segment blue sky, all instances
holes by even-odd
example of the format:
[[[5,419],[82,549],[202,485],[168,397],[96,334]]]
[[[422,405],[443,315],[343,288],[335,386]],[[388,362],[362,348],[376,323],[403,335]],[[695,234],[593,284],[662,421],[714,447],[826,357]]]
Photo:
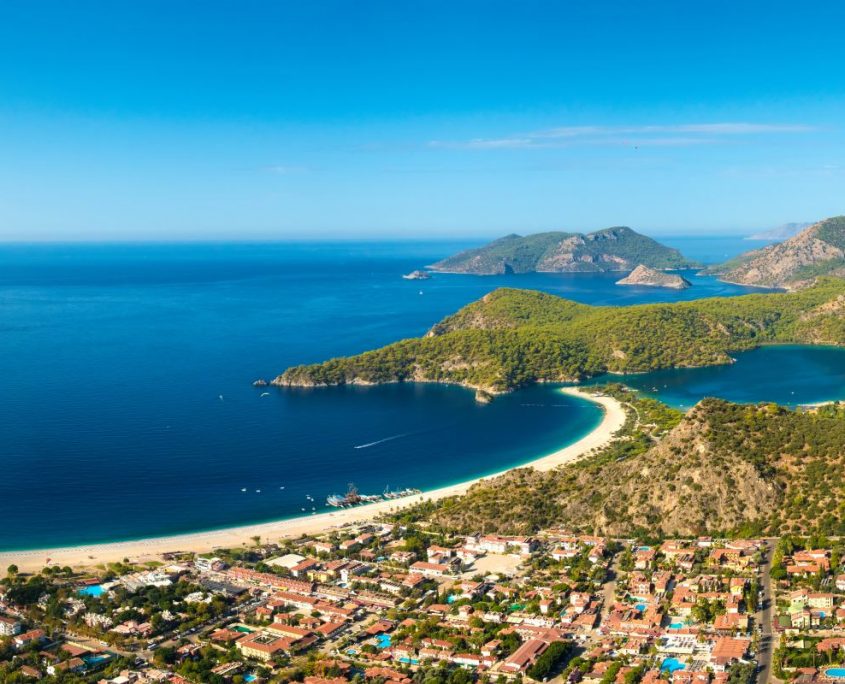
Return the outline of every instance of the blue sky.
[[[555,229],[588,230],[622,223],[650,233],[737,232],[845,213],[845,59],[841,37],[845,4],[834,2],[753,2],[450,1],[164,2],[6,0],[0,6],[0,240],[35,240],[474,236]]]

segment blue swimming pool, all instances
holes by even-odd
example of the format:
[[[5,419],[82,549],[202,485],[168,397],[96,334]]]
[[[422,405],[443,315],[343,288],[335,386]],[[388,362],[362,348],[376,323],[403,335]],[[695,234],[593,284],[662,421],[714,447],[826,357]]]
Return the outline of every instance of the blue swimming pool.
[[[452,604],[453,603],[457,600],[457,596],[455,595],[450,594],[447,598],[446,600],[448,604]]]
[[[252,682],[256,680],[257,679],[257,675],[253,674],[245,674],[243,678],[244,682]]]
[[[79,594],[88,596],[97,597],[101,596],[105,591],[101,584],[92,585],[81,588],[78,592]]]
[[[685,624],[684,622],[671,622],[669,626],[670,629],[680,629],[684,628]]]
[[[661,671],[672,673],[676,671],[685,669],[686,665],[682,663],[677,659],[673,657],[668,658],[664,659],[660,667]]]
[[[376,636],[376,644],[377,648],[381,649],[385,649],[391,647],[391,638],[389,634],[382,633]]]
[[[845,667],[838,667],[834,668],[831,668],[825,671],[825,674],[829,677],[840,679],[845,679]]]
[[[646,604],[642,603],[637,603],[635,606],[636,610],[640,612],[644,612],[646,609]]]

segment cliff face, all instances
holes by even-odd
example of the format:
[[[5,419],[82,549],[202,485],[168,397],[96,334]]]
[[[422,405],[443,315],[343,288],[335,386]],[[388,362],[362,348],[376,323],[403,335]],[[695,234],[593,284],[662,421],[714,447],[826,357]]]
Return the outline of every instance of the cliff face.
[[[717,270],[724,280],[741,284],[792,289],[798,289],[808,286],[820,275],[845,275],[845,217],[834,217],[812,225],[786,241],[747,253],[735,261],[729,262]]]
[[[626,277],[616,282],[617,285],[641,286],[652,287],[659,287],[673,289],[684,289],[691,287],[691,283],[680,275],[661,272],[641,264]]]
[[[598,272],[630,270],[640,263],[659,269],[682,268],[691,264],[680,253],[626,227],[614,227],[587,234],[577,234],[557,232],[542,233],[527,236],[509,235],[480,248],[465,251],[436,263],[430,267],[438,271],[484,275],[537,272]]]

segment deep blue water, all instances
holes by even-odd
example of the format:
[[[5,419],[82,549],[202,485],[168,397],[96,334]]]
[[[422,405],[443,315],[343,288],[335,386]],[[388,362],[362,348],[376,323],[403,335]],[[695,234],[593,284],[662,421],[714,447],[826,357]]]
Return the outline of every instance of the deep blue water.
[[[297,390],[255,389],[250,382],[257,377],[272,377],[289,365],[353,353],[424,332],[437,320],[499,286],[533,287],[588,303],[625,304],[744,293],[745,289],[693,276],[695,287],[683,292],[613,286],[616,275],[439,276],[424,282],[403,281],[400,275],[464,247],[459,243],[301,244],[259,245],[0,246],[0,520],[0,548],[28,548],[140,537],[263,521],[307,513],[352,480],[366,493],[381,492],[385,486],[430,488],[513,466],[570,443],[590,430],[601,417],[593,405],[560,396],[552,387],[531,388],[480,407],[464,389],[423,385]],[[748,248],[748,243],[722,238],[690,247],[689,256]]]
[[[611,381],[622,381],[626,384],[677,408],[688,409],[704,397],[718,397],[739,403],[770,402],[793,406],[845,399],[845,352],[842,348],[795,345],[777,345],[735,354],[736,364],[698,368],[681,368],[660,370],[644,374],[620,376],[607,375],[591,379],[590,384]]]

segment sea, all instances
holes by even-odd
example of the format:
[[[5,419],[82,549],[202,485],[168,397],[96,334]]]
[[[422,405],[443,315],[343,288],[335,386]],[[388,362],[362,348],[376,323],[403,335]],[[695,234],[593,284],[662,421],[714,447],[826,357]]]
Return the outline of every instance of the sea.
[[[76,545],[212,529],[313,514],[326,510],[326,496],[344,493],[351,482],[365,495],[407,488],[432,489],[526,463],[578,440],[601,422],[600,410],[593,404],[560,394],[555,386],[530,387],[481,406],[467,389],[426,384],[306,389],[253,387],[256,378],[271,379],[289,366],[362,351],[425,333],[436,321],[500,286],[533,288],[586,303],[625,305],[747,293],[754,290],[687,273],[694,286],[686,291],[615,287],[618,274],[539,274],[492,277],[438,274],[426,281],[405,281],[400,276],[481,241],[313,242],[164,244],[0,245],[0,521],[0,550]],[[834,348],[771,348],[740,355],[736,364],[715,369],[681,369],[625,378],[675,405],[689,405],[708,393],[736,400],[805,403],[841,398],[845,377],[845,353]],[[663,238],[693,259],[714,263],[758,245],[734,237],[687,238]]]

